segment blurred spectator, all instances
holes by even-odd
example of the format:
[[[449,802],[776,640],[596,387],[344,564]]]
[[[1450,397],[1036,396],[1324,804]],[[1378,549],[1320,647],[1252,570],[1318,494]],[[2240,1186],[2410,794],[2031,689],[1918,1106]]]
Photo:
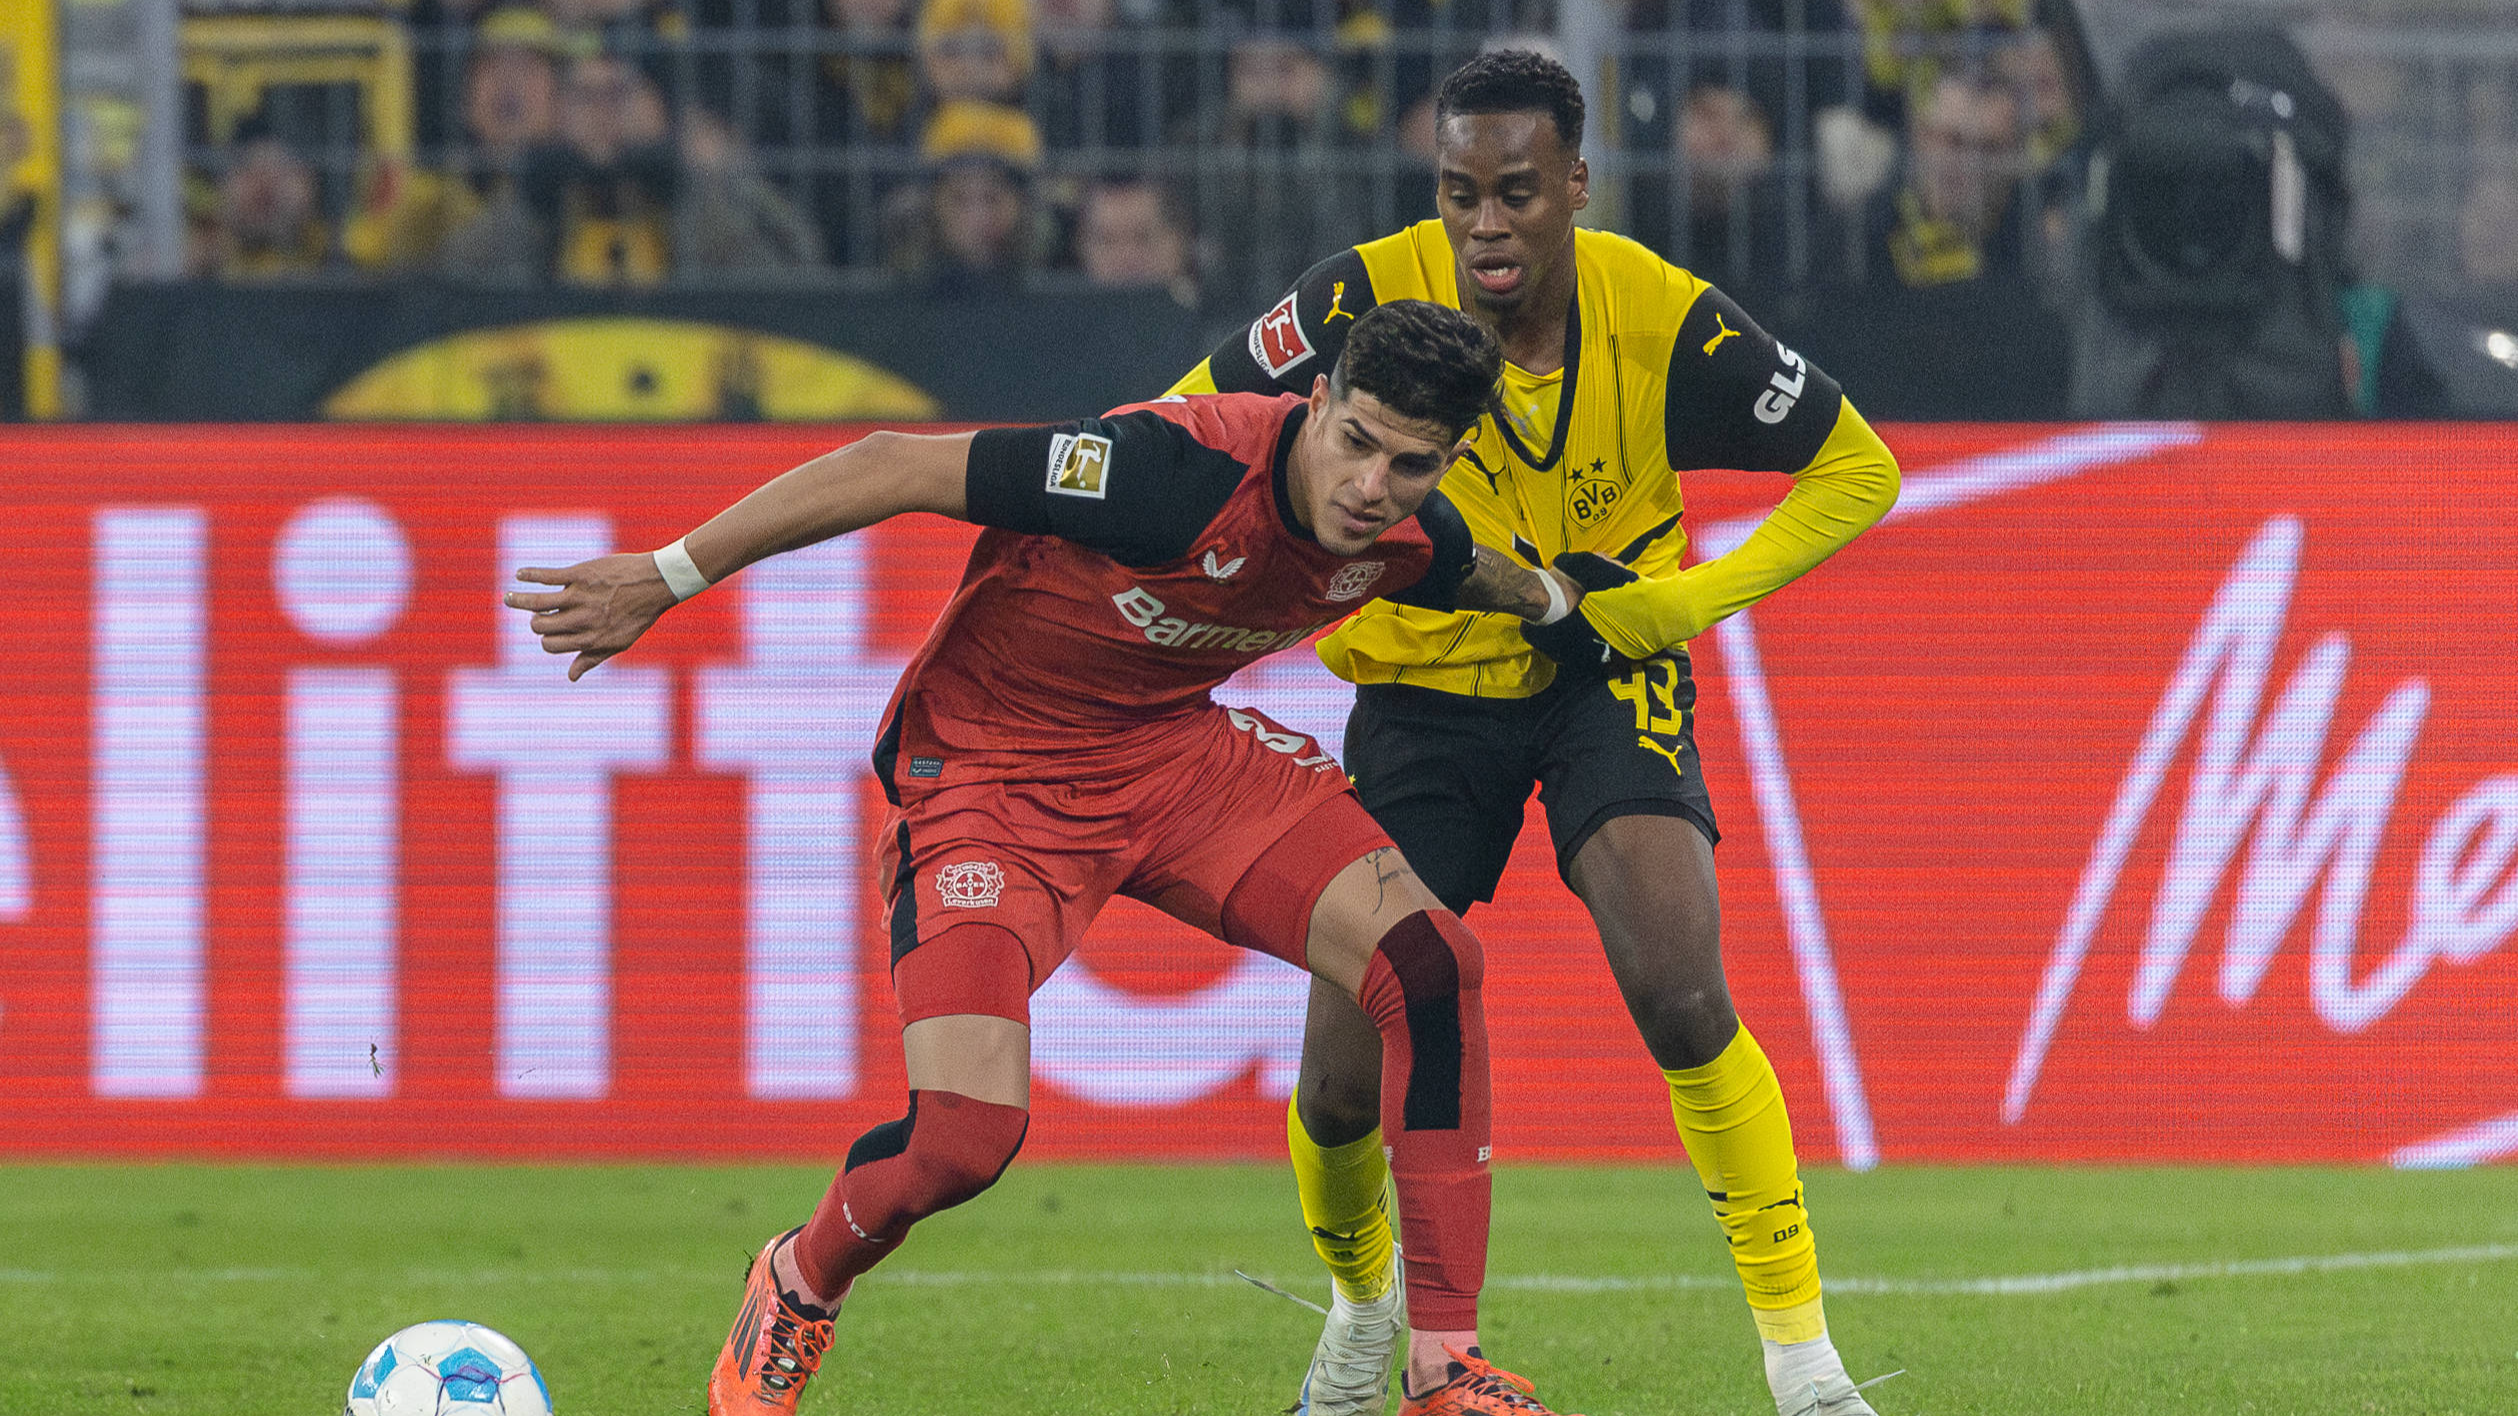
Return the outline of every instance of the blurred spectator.
[[[564,45],[557,28],[542,11],[523,6],[508,6],[487,15],[475,34],[473,55],[465,76],[463,114],[473,164],[489,173],[512,174],[520,169],[528,151],[556,137],[560,84],[558,61]]]
[[[1030,19],[1025,0],[927,0],[918,22],[919,64],[928,96],[938,104],[969,100],[1020,106],[1034,61]]]
[[[241,128],[221,176],[195,229],[191,262],[194,274],[233,281],[252,281],[317,273],[326,267],[332,255],[331,235],[321,211],[319,178],[314,168],[301,154],[254,123]]]
[[[638,61],[688,39],[690,28],[683,0],[537,0],[568,41],[573,52],[583,53],[598,49]]]
[[[1036,247],[1030,180],[1042,152],[1037,129],[1021,110],[967,100],[943,105],[929,124],[921,147],[931,175],[924,186],[905,195],[893,222],[904,234],[895,244],[894,263],[927,292],[950,299],[1019,292]]]
[[[1788,279],[1783,189],[1775,168],[1776,145],[1770,116],[1741,89],[1703,85],[1690,92],[1678,116],[1673,137],[1679,169],[1671,194],[1675,209],[1669,213],[1670,256],[1707,279],[1733,285],[1772,288]]]
[[[1253,30],[1235,39],[1226,54],[1224,99],[1199,117],[1196,136],[1207,181],[1200,221],[1211,231],[1232,234],[1216,246],[1207,294],[1226,308],[1252,307],[1274,296],[1285,278],[1326,253],[1372,235],[1366,228],[1380,196],[1373,176],[1352,158],[1370,139],[1346,125],[1335,73],[1318,30],[1292,26],[1302,15],[1289,12],[1289,29]]]
[[[794,130],[780,69],[764,68],[760,90],[760,122],[752,126],[762,143],[784,148],[788,168],[806,174],[796,188],[819,225],[822,243],[834,262],[845,265],[873,265],[881,253],[880,217],[886,198],[915,177],[920,94],[911,0],[795,0],[808,6],[821,27],[811,73],[812,113],[801,131]]]
[[[1848,20],[1840,0],[1632,0],[1627,11],[1627,30],[1644,38],[1633,45],[1634,60],[1625,86],[1629,115],[1636,124],[1653,125],[1656,114],[1684,103],[1685,97],[1709,86],[1735,90],[1773,121],[1795,102],[1811,113],[1851,102],[1861,86],[1858,73],[1848,73]]]
[[[586,285],[653,284],[663,280],[671,266],[671,218],[679,175],[664,98],[639,71],[611,56],[592,55],[574,61],[559,89],[555,139],[527,151],[510,200],[496,202],[449,240],[441,263],[450,275],[505,283],[553,279]]]
[[[1904,184],[1875,210],[1874,225],[1886,250],[1888,273],[1908,288],[1925,288],[1973,280],[1992,273],[2017,273],[2024,267],[2021,213],[2014,193],[2025,170],[2025,144],[2019,102],[2007,86],[1949,72],[1940,77],[1912,113]]]
[[[677,274],[750,275],[818,268],[823,260],[820,233],[761,173],[749,149],[723,118],[702,108],[685,115],[681,133],[682,183],[673,226],[673,267]]]
[[[1033,82],[1046,143],[1054,151],[1108,148],[1135,150],[1157,142],[1187,105],[1183,91],[1193,76],[1187,63],[1167,66],[1159,55],[1139,50],[1120,27],[1117,0],[1038,0],[1036,13],[1040,28],[1041,68]]]
[[[2022,110],[2027,141],[2025,156],[2030,171],[2042,170],[2063,155],[2080,133],[2079,106],[2059,47],[2052,33],[2032,28],[1991,51],[1989,69],[1994,80],[2012,91]]]
[[[2035,0],[1854,0],[1856,16],[1863,33],[1867,91],[1865,106],[1871,116],[1894,127],[1909,123],[1914,108],[1935,91],[1946,69],[1981,74],[1991,51],[2030,27]]]
[[[563,37],[543,11],[511,4],[487,13],[473,35],[461,96],[465,143],[461,165],[450,172],[423,172],[397,160],[377,158],[362,175],[358,205],[342,236],[345,250],[362,268],[391,272],[434,266],[447,242],[495,203],[522,201],[515,188],[528,153],[556,139]]]
[[[1091,285],[1103,288],[1162,288],[1183,305],[1195,306],[1197,291],[1190,272],[1191,233],[1186,207],[1166,185],[1142,177],[1117,177],[1100,180],[1088,187],[1078,222],[1077,261]]]
[[[1890,180],[1898,143],[1891,131],[1862,119],[1855,106],[1864,88],[1859,53],[1843,0],[1635,0],[1628,12],[1631,54],[1622,125],[1632,148],[1665,150],[1679,160],[1666,182],[1648,157],[1635,189],[1639,231],[1709,279],[1770,284],[1793,276],[1784,220],[1793,194],[1812,222],[1833,225],[1832,214],[1856,214]]]
[[[2518,166],[2503,165],[2479,173],[2470,180],[2459,214],[2458,245],[2461,273],[2474,286],[2505,292],[2518,288]]]
[[[907,146],[919,79],[910,24],[910,0],[821,0],[820,10],[832,47],[823,51],[817,73],[817,118],[813,135],[826,144]]]
[[[1227,137],[1264,146],[1287,147],[1316,139],[1328,125],[1333,72],[1311,35],[1257,33],[1235,40],[1226,56],[1227,97],[1223,120]]]

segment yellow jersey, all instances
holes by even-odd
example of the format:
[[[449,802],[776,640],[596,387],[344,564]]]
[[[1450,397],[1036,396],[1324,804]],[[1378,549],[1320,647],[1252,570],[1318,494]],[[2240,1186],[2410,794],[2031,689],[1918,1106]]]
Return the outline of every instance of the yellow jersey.
[[[1576,286],[1560,371],[1536,376],[1507,363],[1497,413],[1481,419],[1441,485],[1479,541],[1542,568],[1563,551],[1591,551],[1623,561],[1649,580],[1676,576],[1685,550],[1679,471],[1713,466],[1800,473],[1820,461],[1845,420],[1876,445],[1833,381],[1771,338],[1716,288],[1622,235],[1578,228],[1574,234]],[[1454,257],[1440,221],[1428,220],[1324,260],[1242,334],[1229,338],[1170,392],[1253,391],[1308,393],[1314,376],[1330,370],[1356,317],[1387,300],[1422,299],[1461,309]],[[1320,658],[1341,677],[1357,683],[1408,683],[1479,697],[1523,697],[1547,687],[1556,666],[1530,648],[1510,614],[1428,611],[1375,600],[1319,642]]]

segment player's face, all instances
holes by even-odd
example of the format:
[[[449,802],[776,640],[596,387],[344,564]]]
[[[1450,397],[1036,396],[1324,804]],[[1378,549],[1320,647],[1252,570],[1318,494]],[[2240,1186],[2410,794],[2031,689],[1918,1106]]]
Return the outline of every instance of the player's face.
[[[1299,438],[1287,485],[1298,518],[1324,548],[1342,556],[1361,553],[1387,529],[1414,514],[1458,452],[1443,428],[1393,412],[1370,393],[1350,389],[1343,397],[1333,393],[1325,376],[1316,377],[1309,416]]]
[[[1449,115],[1437,130],[1438,208],[1455,256],[1460,290],[1480,307],[1496,315],[1513,314],[1529,302],[1534,292],[1555,293],[1571,272],[1574,213],[1587,205],[1587,166],[1563,143],[1549,113],[1525,112]]]

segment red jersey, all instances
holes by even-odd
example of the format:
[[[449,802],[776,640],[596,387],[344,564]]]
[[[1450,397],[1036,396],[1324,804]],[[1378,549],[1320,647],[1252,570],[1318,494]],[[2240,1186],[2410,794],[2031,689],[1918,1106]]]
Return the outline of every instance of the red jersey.
[[[879,781],[987,777],[1078,777],[1144,766],[1130,755],[1129,729],[1186,715],[1208,704],[1211,689],[1257,658],[1291,647],[1373,597],[1447,608],[1474,560],[1467,526],[1440,493],[1354,558],[1329,552],[1295,521],[1285,464],[1307,410],[1299,397],[1233,394],[1167,399],[1064,425],[983,431],[973,439],[967,475],[967,517],[987,529],[974,547],[959,587],[897,686],[875,756]]]

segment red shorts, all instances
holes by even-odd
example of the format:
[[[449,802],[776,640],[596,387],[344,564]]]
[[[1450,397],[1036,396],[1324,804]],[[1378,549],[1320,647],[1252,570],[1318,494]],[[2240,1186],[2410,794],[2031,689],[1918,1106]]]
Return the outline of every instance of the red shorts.
[[[1250,710],[1215,707],[1145,731],[1142,771],[1087,780],[977,780],[920,787],[890,813],[877,852],[891,915],[895,991],[903,1022],[973,1012],[1028,1022],[1028,998],[1075,949],[1106,901],[1115,893],[1142,901],[1208,934],[1302,965],[1310,912],[1322,888],[1347,864],[1390,841],[1358,803],[1340,767],[1314,742]]]

